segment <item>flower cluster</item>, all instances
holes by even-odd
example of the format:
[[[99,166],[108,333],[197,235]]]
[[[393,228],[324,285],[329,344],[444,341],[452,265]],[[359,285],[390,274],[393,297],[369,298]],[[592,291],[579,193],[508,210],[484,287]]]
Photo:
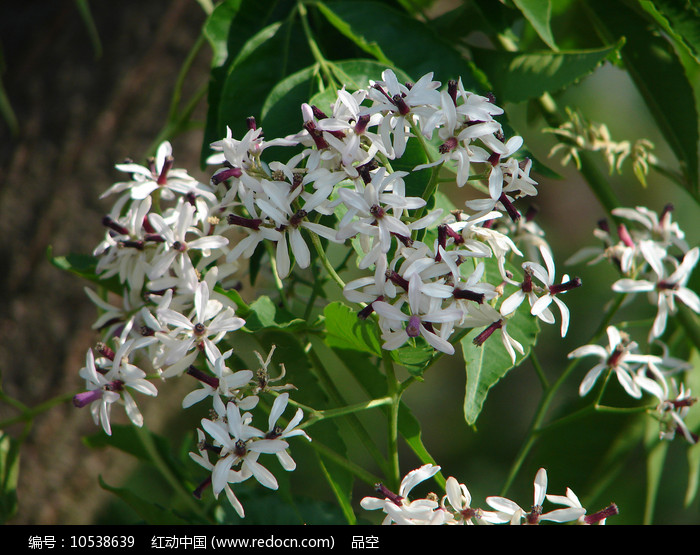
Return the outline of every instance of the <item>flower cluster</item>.
[[[630,224],[620,223],[617,228],[617,242],[613,238],[606,220],[601,221],[594,233],[603,243],[603,247],[589,247],[574,255],[569,263],[589,259],[589,265],[607,259],[618,269],[622,277],[612,284],[613,292],[631,294],[646,293],[657,312],[647,337],[650,346],[658,345],[662,354],[640,354],[638,343],[614,326],[607,327],[608,346],[588,345],[577,348],[569,354],[570,358],[594,355],[601,359],[586,375],[580,386],[580,395],[585,395],[591,390],[600,376],[614,372],[619,382],[631,397],[638,399],[645,393],[655,397],[658,403],[654,415],[661,422],[660,436],[664,439],[672,439],[678,430],[688,442],[697,443],[698,437],[685,425],[684,418],[696,400],[678,377],[693,367],[686,362],[670,356],[668,348],[659,338],[665,333],[669,316],[677,311],[676,300],[700,314],[700,297],[686,286],[692,271],[697,264],[700,253],[699,247],[690,248],[685,240],[685,234],[672,219],[673,206],[668,204],[659,215],[646,207],[620,208],[612,210],[614,216]]]
[[[625,333],[610,325],[607,329],[608,346],[588,345],[577,348],[569,354],[569,358],[578,358],[592,355],[599,357],[600,361],[586,374],[579,388],[580,395],[584,396],[591,390],[601,375],[614,373],[619,383],[632,398],[639,399],[645,393],[655,396],[659,402],[655,415],[661,425],[660,438],[672,440],[678,430],[689,443],[697,443],[698,436],[689,430],[683,419],[690,408],[698,399],[691,397],[691,391],[682,385],[677,385],[676,377],[693,367],[686,362],[668,355],[668,349],[660,342],[664,352],[663,356],[638,353],[638,345]]]
[[[651,303],[657,306],[657,315],[649,334],[649,342],[665,333],[668,315],[675,313],[677,300],[695,312],[700,314],[700,297],[686,285],[700,255],[699,247],[690,249],[685,239],[685,234],[672,219],[673,206],[668,204],[659,215],[645,207],[613,209],[613,215],[632,223],[634,227],[630,228],[624,223],[620,223],[617,228],[618,241],[613,239],[608,223],[604,220],[599,223],[599,228],[594,233],[603,243],[603,247],[590,247],[582,250],[569,260],[571,264],[590,258],[589,265],[607,258],[618,268],[623,277],[611,285],[614,292],[635,294],[642,292],[647,293]]]
[[[393,493],[382,484],[377,484],[377,491],[382,497],[364,497],[360,505],[367,510],[381,509],[387,515],[381,524],[414,525],[463,525],[486,524],[536,525],[544,521],[561,523],[572,522],[585,525],[604,524],[608,517],[618,514],[618,508],[613,504],[600,511],[589,515],[572,490],[567,487],[565,495],[547,495],[547,473],[543,467],[538,471],[534,481],[534,499],[529,512],[513,501],[499,496],[486,497],[486,504],[493,510],[485,510],[472,506],[472,497],[466,485],[460,483],[453,476],[447,479],[445,485],[445,494],[440,498],[434,493],[428,494],[425,498],[409,500],[408,496],[413,488],[420,483],[436,475],[440,470],[439,466],[428,464],[408,473],[401,483],[398,494]],[[544,513],[543,504],[545,500],[564,507]]]
[[[541,230],[515,207],[516,200],[538,194],[530,160],[515,157],[523,142],[521,137],[506,138],[496,117],[504,112],[491,98],[466,91],[460,81],[450,81],[445,88],[428,73],[415,83],[401,83],[390,69],[380,79],[353,93],[342,88],[328,108],[302,104],[300,132],[269,141],[253,118],[248,119],[248,131],[238,140],[231,132],[213,144],[208,163],[215,168],[206,184],[175,166],[171,145],[165,141],[145,165],[127,161],[115,167],[128,176],[111,187],[101,197],[116,196],[112,210],[102,219],[107,232],[93,253],[102,294],[86,288],[87,294],[101,312],[93,327],[104,335],[98,358],[90,349],[81,373],[87,390],[74,398],[77,406],[90,406],[94,418],[109,435],[112,404],[123,404],[131,421],[140,427],[144,422],[131,391],[157,396],[156,382],[187,375],[201,384],[183,399],[185,408],[207,400],[214,416],[201,422],[199,452],[191,456],[210,472],[215,496],[223,491],[239,513],[244,513],[230,486],[252,476],[266,487],[277,487],[273,476],[257,460],[261,453],[275,453],[286,470],[294,469],[286,438],[304,434],[296,429],[303,415],[299,411],[288,427],[278,431],[273,422],[285,409],[291,385],[269,386],[269,376],[254,376],[232,355],[232,333],[248,333],[231,290],[252,257],[267,254],[276,284],[320,261],[341,286],[347,300],[359,304],[358,317],[376,319],[387,351],[422,341],[430,348],[450,355],[455,351],[450,339],[456,328],[483,328],[473,341],[480,346],[497,330],[513,362],[524,347],[508,332],[508,321],[526,298],[531,315],[550,325],[556,320],[549,306],[554,302],[561,315],[561,334],[568,332],[569,312],[559,296],[582,283],[579,279],[555,281],[554,260]],[[468,201],[462,210],[432,208],[440,171],[452,171],[457,186],[483,181],[486,198]],[[346,283],[333,270],[325,250],[327,243],[341,245],[357,254],[357,269],[365,274]],[[420,142],[428,161],[413,168],[422,178],[425,187],[411,195],[410,171],[393,171],[391,162],[402,158],[410,141]],[[256,407],[265,405],[271,412],[268,433],[252,426]],[[520,280],[511,258],[524,257],[520,247],[527,251]],[[278,152],[294,152],[284,161],[268,159],[271,146]],[[277,395],[273,403],[257,403],[260,393]],[[271,355],[260,361],[265,375]]]

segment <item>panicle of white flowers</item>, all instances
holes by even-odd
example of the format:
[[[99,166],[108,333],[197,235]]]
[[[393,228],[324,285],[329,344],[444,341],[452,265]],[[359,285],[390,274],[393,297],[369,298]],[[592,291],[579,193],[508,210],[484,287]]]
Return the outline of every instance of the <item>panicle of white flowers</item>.
[[[380,497],[366,497],[361,500],[361,506],[367,510],[382,510],[386,515],[382,524],[411,525],[486,525],[490,524],[537,525],[544,521],[559,523],[571,522],[584,525],[604,524],[607,518],[618,514],[617,506],[613,504],[600,511],[587,515],[587,511],[571,489],[567,487],[565,495],[547,495],[547,474],[544,468],[539,469],[534,482],[534,503],[526,505],[531,509],[526,510],[512,500],[498,496],[490,496],[485,499],[486,504],[494,510],[486,510],[473,506],[471,493],[465,484],[460,484],[454,476],[447,479],[445,485],[445,494],[440,498],[434,493],[430,493],[423,498],[410,499],[409,495],[415,486],[437,474],[440,470],[439,466],[427,464],[408,473],[402,481],[398,493],[394,493],[382,484],[376,484],[376,490]],[[545,512],[543,507],[545,500],[564,507]]]
[[[568,329],[569,313],[560,296],[581,283],[565,276],[556,284],[553,258],[545,238],[528,211],[524,218],[515,206],[519,199],[538,195],[530,159],[518,157],[523,138],[506,136],[496,117],[503,113],[493,97],[466,92],[460,79],[443,88],[430,72],[414,83],[401,83],[389,69],[365,88],[352,92],[341,88],[331,106],[302,105],[299,133],[269,141],[253,117],[248,119],[248,131],[238,140],[229,129],[225,137],[211,144],[213,173],[205,184],[175,166],[171,143],[162,142],[154,158],[141,165],[128,160],[115,168],[128,176],[108,189],[101,198],[115,195],[115,204],[103,221],[106,235],[94,250],[96,272],[113,296],[87,291],[101,313],[93,327],[102,333],[107,354],[96,359],[90,350],[82,373],[87,391],[75,397],[77,406],[90,406],[95,419],[109,434],[111,405],[123,403],[133,424],[144,423],[130,390],[153,396],[157,393],[154,382],[189,375],[199,383],[183,400],[183,408],[210,401],[214,416],[203,420],[199,434],[211,439],[191,456],[210,471],[215,496],[223,492],[239,513],[244,512],[233,492],[234,485],[253,476],[266,487],[275,487],[274,477],[257,461],[260,454],[275,453],[287,471],[296,466],[288,453],[287,438],[305,434],[296,428],[303,415],[299,410],[285,429],[270,420],[267,433],[251,425],[260,395],[276,395],[271,414],[281,417],[294,385],[274,382],[284,379],[284,364],[276,378],[269,375],[272,350],[256,372],[230,369],[230,334],[244,332],[246,323],[231,295],[226,294],[256,251],[267,249],[277,282],[312,265],[312,251],[323,258],[321,241],[352,245],[362,276],[344,285],[345,299],[359,304],[358,317],[377,319],[385,350],[421,342],[440,353],[454,353],[450,338],[456,329],[483,328],[474,342],[480,346],[497,330],[513,362],[525,349],[508,333],[508,321],[525,298],[532,316],[552,325],[556,320],[549,305],[559,308],[562,337]],[[449,213],[428,206],[430,189],[422,197],[410,195],[406,171],[393,171],[388,162],[402,157],[410,141],[436,144],[440,155],[411,171],[449,169],[459,188],[471,180],[487,182],[487,198],[468,201],[462,209]],[[269,147],[295,147],[288,159],[265,160]],[[508,267],[513,256],[524,257],[522,279]],[[487,271],[487,259],[494,259],[497,272]]]
[[[682,360],[669,356],[667,346],[657,340],[663,351],[663,355],[642,354],[638,352],[639,346],[628,334],[619,330],[614,326],[607,326],[608,346],[590,345],[579,347],[569,354],[569,359],[594,355],[599,358],[599,362],[587,372],[578,390],[581,396],[587,395],[601,377],[613,372],[626,393],[636,399],[641,399],[645,393],[657,398],[658,404],[653,416],[660,422],[660,439],[672,440],[677,431],[690,443],[697,443],[699,436],[687,428],[684,419],[697,399],[691,396],[690,390],[682,383],[678,384],[677,376],[692,369],[692,365]]]
[[[654,416],[660,421],[660,438],[672,439],[678,432],[691,443],[697,443],[697,435],[688,429],[684,420],[695,400],[678,376],[692,368],[687,362],[668,356],[668,348],[658,339],[665,333],[669,317],[676,313],[678,301],[696,313],[700,313],[700,297],[686,285],[700,257],[700,247],[690,248],[680,227],[672,219],[673,205],[667,204],[659,214],[643,206],[613,209],[612,214],[624,222],[617,226],[617,242],[613,237],[607,221],[602,220],[594,233],[603,242],[602,246],[583,249],[566,262],[573,263],[588,259],[590,265],[607,258],[622,275],[612,286],[613,292],[634,295],[645,292],[649,301],[656,309],[656,315],[647,335],[648,345],[659,344],[663,352],[663,356],[639,353],[639,345],[614,326],[608,327],[608,346],[588,345],[580,347],[569,354],[570,358],[592,355],[598,356],[600,360],[585,376],[580,388],[580,395],[587,395],[600,376],[613,371],[628,395],[638,399],[647,394],[657,398],[658,404]]]

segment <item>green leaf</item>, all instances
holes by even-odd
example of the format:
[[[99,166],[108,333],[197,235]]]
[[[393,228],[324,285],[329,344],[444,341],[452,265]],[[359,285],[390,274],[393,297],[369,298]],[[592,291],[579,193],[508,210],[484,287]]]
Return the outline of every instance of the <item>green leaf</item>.
[[[324,315],[326,330],[325,342],[330,348],[347,349],[367,353],[381,357],[381,341],[377,333],[376,326],[371,322],[359,319],[356,312],[339,300],[328,304],[324,309]]]
[[[375,58],[380,62],[388,66],[394,65],[390,59],[386,57],[380,46],[375,41],[366,39],[361,29],[353,29],[352,25],[346,22],[323,3],[319,2],[317,7],[334,27],[342,34],[351,40],[363,50]]]
[[[52,246],[49,246],[46,252],[47,258],[53,265],[62,270],[67,271],[82,278],[95,283],[118,295],[123,295],[124,287],[120,282],[118,276],[113,276],[107,279],[103,279],[95,273],[98,259],[92,255],[75,253],[62,256],[53,256]]]
[[[19,443],[5,432],[0,431],[0,523],[4,523],[16,514],[18,507],[17,492],[17,488],[19,473]]]
[[[416,455],[422,464],[437,464],[426,448],[422,440],[422,432],[420,423],[415,417],[405,403],[401,401],[399,408],[397,427],[399,432],[406,442]],[[445,481],[441,474],[435,477],[443,488]]]
[[[519,102],[538,97],[547,92],[553,93],[563,89],[594,71],[603,61],[622,47],[623,41],[613,46],[587,50],[547,53],[526,53],[508,52],[474,48],[472,51],[477,64],[488,76],[499,103],[508,102]]]
[[[694,4],[688,0],[640,0],[640,5],[664,30],[670,37],[694,59],[696,63],[700,63],[700,8],[697,3]]]
[[[245,329],[254,333],[264,330],[272,329],[287,330],[291,332],[309,328],[307,323],[304,319],[296,317],[283,308],[278,306],[267,296],[264,295],[257,298],[252,304],[248,306],[244,317],[246,321]]]
[[[357,520],[352,507],[351,496],[352,486],[354,481],[351,474],[336,463],[323,457],[321,454],[317,454],[319,464],[323,474],[330,486],[338,502],[344,517],[348,524],[355,525]]]
[[[551,9],[551,0],[513,0],[514,4],[523,14],[533,27],[539,36],[551,49],[557,51],[557,47],[550,27]]]
[[[626,40],[625,46],[620,52],[624,65],[635,84],[663,135],[680,164],[682,173],[687,181],[687,188],[696,196],[698,189],[698,114],[693,91],[684,69],[671,45],[646,23],[646,19],[619,3],[613,11],[603,0],[592,0],[584,4],[593,23],[604,41],[611,43],[624,36]]]
[[[100,475],[99,481],[100,486],[105,490],[114,494],[126,503],[130,507],[149,525],[174,525],[193,524],[176,515],[169,509],[160,505],[156,504],[141,497],[132,491],[126,488],[119,488],[108,485]]]
[[[215,288],[215,292],[224,295],[236,305],[236,315],[237,315],[245,319],[250,309],[248,304],[244,301],[238,292],[234,289],[229,289],[225,290],[217,285]]]
[[[462,339],[461,343],[467,377],[466,382],[464,406],[464,413],[467,424],[474,425],[482,410],[489,390],[513,368],[521,363],[529,354],[536,341],[539,330],[538,320],[521,306],[507,322],[507,332],[516,340],[520,342],[524,350],[524,355],[516,354],[516,361],[513,363],[501,340],[500,330],[495,332],[481,347],[474,345],[473,339],[484,330],[480,328],[473,330]]]
[[[314,78],[318,75],[318,65],[313,65],[286,77],[274,86],[266,98],[261,110],[261,122],[266,134],[272,137],[283,137],[299,131],[302,125],[300,105],[306,102],[315,94]]]
[[[330,348],[364,352],[382,358],[381,340],[376,326],[372,321],[359,319],[356,311],[338,300],[326,306],[324,310],[324,320],[326,328],[325,342]],[[391,352],[392,359],[402,365],[413,375],[419,377],[435,353],[434,349],[426,343],[420,342],[415,346],[407,345]]]
[[[213,56],[208,93],[208,107],[201,158],[202,167],[211,153],[209,145],[225,136],[227,125],[231,125],[237,135],[245,134],[245,118],[260,115],[255,111],[251,112],[249,107],[243,105],[238,113],[234,113],[235,121],[222,121],[222,114],[226,114],[229,100],[223,96],[224,89],[227,85],[233,66],[243,60],[238,57],[253,37],[271,24],[278,24],[282,20],[286,19],[290,11],[295,7],[294,3],[271,0],[264,2],[256,0],[226,0],[218,4],[205,23],[204,33],[213,51]],[[288,51],[282,48],[272,55],[268,51],[266,59],[270,64],[270,70],[269,79],[255,104],[259,108],[268,92],[283,75],[276,75],[273,69],[286,59],[278,54]],[[238,76],[243,89],[259,77],[254,71],[249,74],[242,72]],[[257,55],[263,60],[263,53],[262,49]],[[294,45],[300,46],[298,39]],[[296,54],[301,54],[304,50],[299,50]]]
[[[203,27],[203,33],[210,45],[213,53],[212,60],[212,67],[218,67],[224,64],[228,57],[228,45],[229,33],[232,23],[240,8],[242,0],[227,0],[218,4],[208,18]]]
[[[415,80],[429,72],[433,72],[438,80],[456,79],[461,76],[466,89],[483,90],[484,86],[474,74],[470,64],[457,49],[445,41],[426,24],[384,4],[375,2],[358,1],[356,2],[329,2],[322,4],[321,12],[333,26],[380,62],[403,69]]]
[[[646,503],[644,515],[644,524],[648,525],[653,524],[653,516],[662,476],[667,453],[670,442],[659,439],[658,424],[654,419],[647,419],[644,442],[646,450],[647,476]]]
[[[418,377],[422,377],[423,372],[432,359],[435,354],[435,349],[422,339],[414,346],[410,345],[406,345],[392,352],[392,358],[407,369],[411,375]]]
[[[337,357],[346,367],[355,378],[369,397],[376,399],[381,398],[387,395],[387,386],[386,379],[377,367],[376,363],[368,353],[334,347],[332,349]],[[401,401],[399,405],[398,422],[398,431],[412,450],[423,464],[436,464],[434,459],[428,451],[422,441],[422,430],[419,422],[405,403]],[[435,477],[443,484],[445,480],[440,476]]]

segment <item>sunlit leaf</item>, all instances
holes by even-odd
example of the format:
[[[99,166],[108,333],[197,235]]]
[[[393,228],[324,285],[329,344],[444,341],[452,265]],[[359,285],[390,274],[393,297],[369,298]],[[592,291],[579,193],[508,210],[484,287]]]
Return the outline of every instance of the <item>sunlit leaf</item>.
[[[526,53],[510,52],[473,48],[473,54],[478,65],[487,75],[496,95],[498,102],[519,102],[533,98],[537,98],[547,92],[553,93],[561,90],[591,73],[607,58],[621,47],[623,43],[619,41],[618,45],[588,50],[547,53]]]
[[[245,329],[255,333],[263,330],[270,329],[288,330],[290,332],[308,328],[308,323],[303,319],[295,316],[287,311],[282,307],[278,306],[267,296],[261,295],[255,301],[248,306],[244,317],[246,321]]]
[[[86,254],[72,253],[67,255],[54,257],[52,248],[50,245],[47,249],[47,257],[53,265],[62,270],[67,271],[82,278],[97,284],[116,294],[122,295],[124,290],[124,285],[119,282],[118,276],[113,276],[106,279],[101,278],[96,272],[96,268],[98,260],[96,257]]]
[[[377,333],[376,327],[372,322],[359,319],[357,313],[340,301],[327,304],[324,310],[326,332],[325,341],[331,348],[347,349],[369,353],[381,358],[381,341]]]
[[[700,64],[700,5],[687,0],[640,0],[639,5],[651,15],[654,19],[679,46],[685,49],[695,62]]]
[[[530,315],[528,310],[524,313],[522,305],[508,321],[507,326],[508,333],[523,346],[525,354],[516,353],[516,360],[514,364],[501,340],[500,331],[495,332],[481,347],[474,345],[473,340],[484,328],[477,328],[465,336],[461,341],[466,373],[466,384],[464,406],[464,413],[467,424],[474,425],[481,412],[489,391],[501,379],[513,368],[521,363],[529,354],[536,341],[539,328],[536,318]]]
[[[551,0],[513,0],[514,3],[533,27],[545,44],[547,44],[551,49],[556,51],[557,47],[552,32],[550,25],[551,11]]]
[[[444,81],[461,77],[465,87],[470,90],[483,89],[483,86],[475,76],[469,63],[458,50],[439,36],[427,25],[382,3],[358,1],[359,2],[334,2],[325,4],[322,11],[332,25],[379,61],[403,69],[416,80],[428,72],[433,72],[436,79]]]

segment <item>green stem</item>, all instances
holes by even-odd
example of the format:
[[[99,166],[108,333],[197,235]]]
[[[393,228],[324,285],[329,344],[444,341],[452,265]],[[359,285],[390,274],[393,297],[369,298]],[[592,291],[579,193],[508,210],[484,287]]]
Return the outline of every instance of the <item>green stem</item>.
[[[332,279],[338,284],[341,289],[344,289],[345,283],[336,272],[334,267],[329,260],[325,251],[322,246],[320,238],[315,233],[308,233],[311,237],[312,243],[317,253],[322,264]]]
[[[347,415],[372,409],[393,403],[393,397],[388,396],[381,398],[333,409],[322,410],[318,411],[314,410],[309,419],[297,428],[304,429],[320,421]]]
[[[321,291],[322,287],[322,281],[320,278],[320,272],[316,271],[313,272],[314,278],[312,289],[305,310],[303,317],[304,320],[308,321],[311,315],[315,301]],[[315,263],[314,265],[314,271],[315,269]]]
[[[205,43],[205,38],[204,33],[200,33],[191,49],[190,50],[180,70],[175,84],[170,106],[168,119],[173,120],[177,119],[178,107],[181,99],[183,86],[185,82],[187,75],[195,60],[195,59],[201,48]]]
[[[308,13],[306,7],[302,2],[298,1],[297,3],[297,7],[305,36],[310,49],[314,58],[319,65],[326,78],[329,85],[339,89],[340,87],[336,80],[329,63],[322,53],[314,37],[308,22]]]
[[[544,390],[546,390],[549,388],[549,384],[543,369],[536,354],[532,351],[530,355],[530,359],[541,383]]]
[[[46,401],[34,407],[29,408],[15,400],[10,401],[10,398],[3,394],[2,399],[22,411],[20,415],[0,421],[0,429],[4,429],[14,424],[24,422],[30,422],[38,415],[51,409],[58,405],[63,404],[71,400],[77,392],[73,392],[60,395]]]
[[[382,350],[382,355],[387,381],[387,388],[389,395],[392,400],[388,417],[388,454],[391,473],[390,476],[392,486],[396,492],[400,482],[400,472],[398,448],[398,416],[401,393],[400,385],[397,379],[394,371],[393,360],[390,352],[386,350]]]
[[[280,297],[280,300],[286,309],[290,312],[290,308],[284,286],[278,274],[277,269],[276,256],[272,244],[266,241],[265,243],[265,247],[268,253],[269,258],[272,271],[272,276],[278,293]]]

